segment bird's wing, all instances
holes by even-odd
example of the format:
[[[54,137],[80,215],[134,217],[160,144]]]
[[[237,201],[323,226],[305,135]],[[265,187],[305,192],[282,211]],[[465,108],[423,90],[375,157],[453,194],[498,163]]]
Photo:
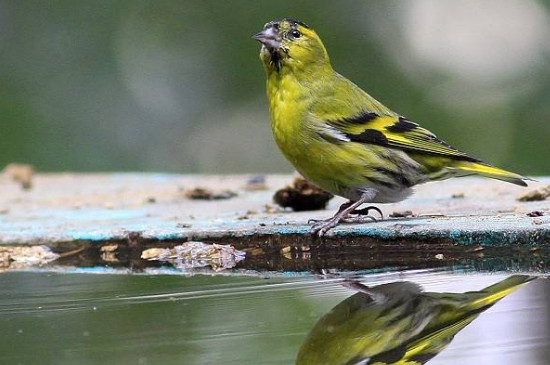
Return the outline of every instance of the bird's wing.
[[[325,122],[333,131],[336,130],[341,140],[344,136],[348,141],[366,144],[371,144],[401,149],[410,152],[438,155],[458,160],[477,162],[481,161],[449,145],[429,131],[403,117],[396,115],[380,115],[376,113],[363,111],[354,116],[335,120],[329,120]]]

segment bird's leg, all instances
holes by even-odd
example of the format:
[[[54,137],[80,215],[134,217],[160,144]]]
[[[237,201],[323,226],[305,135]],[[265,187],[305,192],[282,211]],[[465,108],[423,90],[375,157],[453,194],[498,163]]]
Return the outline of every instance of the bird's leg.
[[[352,290],[363,293],[369,296],[374,302],[383,303],[388,297],[379,291],[376,291],[369,287],[356,280],[347,279],[342,282],[343,286]]]
[[[367,286],[361,283],[360,281],[352,279],[345,279],[340,283],[345,287],[359,292],[363,292],[369,294],[370,294],[370,288]]]
[[[337,213],[332,217],[326,220],[322,220],[314,223],[311,229],[311,233],[319,236],[320,237],[324,235],[331,229],[337,226],[341,222],[345,222],[349,215],[361,205],[367,202],[372,200],[373,196],[372,192],[369,191],[362,194],[359,200],[355,201],[350,201],[341,205]],[[373,217],[367,216],[372,218],[372,220],[377,220]]]

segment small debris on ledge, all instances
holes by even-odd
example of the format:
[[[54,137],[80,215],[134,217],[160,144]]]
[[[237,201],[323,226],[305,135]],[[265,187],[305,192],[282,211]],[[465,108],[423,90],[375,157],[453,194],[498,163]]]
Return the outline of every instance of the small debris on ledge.
[[[455,193],[451,195],[451,198],[456,199],[461,199],[465,198],[465,194],[463,193]]]
[[[269,214],[271,214],[280,213],[284,211],[284,209],[280,207],[271,205],[272,204],[265,204],[263,207],[262,213],[263,212]]]
[[[251,191],[256,191],[267,190],[268,188],[266,183],[266,179],[264,175],[258,175],[250,177],[247,181],[245,187],[244,185],[244,190]]]
[[[296,211],[304,211],[321,210],[326,208],[328,201],[334,197],[331,193],[324,191],[303,178],[297,177],[291,185],[277,191],[273,197],[274,202],[283,207],[289,207]]]
[[[118,244],[105,244],[107,245],[103,245],[100,249],[101,255],[101,259],[106,262],[110,262],[112,263],[119,262],[118,258],[116,257],[118,248]]]
[[[193,189],[185,190],[184,194],[187,198],[195,200],[220,200],[229,199],[237,196],[236,192],[229,190],[221,190],[217,191],[205,188],[198,187]]]
[[[534,211],[527,213],[527,216],[530,217],[540,217],[544,215],[544,212],[540,211]]]
[[[543,221],[539,218],[534,218],[532,221],[533,224],[535,225],[539,225],[543,224]]]
[[[0,176],[5,176],[10,179],[16,182],[20,183],[23,190],[31,190],[32,186],[34,172],[34,168],[30,165],[18,163],[9,164],[0,172]]]
[[[517,198],[518,201],[523,202],[540,201],[544,200],[548,197],[550,196],[550,184],[549,186],[541,187],[536,189],[530,190],[521,195]]]
[[[411,210],[406,210],[404,211],[395,211],[390,214],[389,217],[394,218],[400,218],[413,217],[415,216]]]
[[[146,260],[168,262],[179,269],[189,269],[209,266],[216,271],[232,268],[240,261],[245,258],[245,252],[236,250],[233,246],[216,244],[206,244],[202,242],[191,241],[171,248],[155,248],[147,249],[142,252],[141,258]]]
[[[59,255],[53,252],[47,246],[0,246],[0,272],[9,269],[20,269],[32,266],[45,264],[57,259]]]
[[[282,248],[281,251],[281,252],[283,255],[291,252],[292,248],[290,246],[286,246]]]

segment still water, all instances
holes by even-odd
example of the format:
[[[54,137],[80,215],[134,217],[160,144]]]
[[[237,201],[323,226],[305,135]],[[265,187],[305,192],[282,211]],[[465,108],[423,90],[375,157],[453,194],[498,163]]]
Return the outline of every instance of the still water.
[[[347,275],[344,281],[341,275],[273,275],[262,277],[255,275],[136,275],[34,272],[13,272],[0,274],[0,364],[296,364],[339,364],[486,364],[548,364],[550,357],[550,280],[539,278],[521,286],[530,278],[518,276],[503,282],[512,273],[452,273],[442,269]],[[438,293],[460,293],[480,290],[498,282],[502,283],[490,300],[502,299],[492,306],[488,299],[490,290],[468,296]],[[404,362],[407,357],[417,362]],[[418,285],[425,290],[420,295]]]

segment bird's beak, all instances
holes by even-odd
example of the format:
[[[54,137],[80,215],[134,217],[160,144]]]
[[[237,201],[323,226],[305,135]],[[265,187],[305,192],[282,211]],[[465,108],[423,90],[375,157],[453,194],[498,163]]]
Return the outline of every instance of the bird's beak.
[[[281,38],[277,30],[276,31],[273,27],[269,27],[258,33],[253,36],[254,39],[260,42],[264,45],[269,49],[274,50],[278,49],[281,45]]]

